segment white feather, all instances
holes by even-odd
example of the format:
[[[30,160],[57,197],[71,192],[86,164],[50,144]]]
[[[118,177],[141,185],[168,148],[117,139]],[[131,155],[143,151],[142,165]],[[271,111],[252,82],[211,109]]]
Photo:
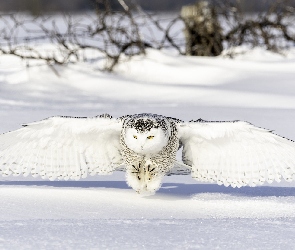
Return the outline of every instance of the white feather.
[[[282,177],[289,181],[295,178],[295,143],[291,141],[276,135],[265,129],[259,128],[245,122],[206,122],[201,120],[195,122],[183,123],[178,124],[179,138],[183,146],[183,159],[184,163],[192,167],[192,177],[202,181],[207,181],[214,180],[219,184],[230,185],[234,187],[238,187],[248,185],[253,186],[263,184],[265,181],[272,182],[273,180],[280,181]],[[216,179],[213,173],[217,173]],[[214,164],[211,162],[214,158]]]
[[[42,178],[48,178],[52,180],[56,178],[65,180],[72,179],[76,180],[82,177],[86,178],[88,169],[95,174],[107,174],[112,172],[116,166],[122,164],[120,152],[118,149],[120,146],[120,133],[122,126],[121,120],[100,117],[86,118],[53,117],[40,121],[29,124],[18,130],[0,135],[0,155],[1,173],[5,176],[12,174],[16,175],[22,173],[27,176],[29,172],[34,176],[41,175]],[[89,156],[89,148],[91,148],[92,152]]]

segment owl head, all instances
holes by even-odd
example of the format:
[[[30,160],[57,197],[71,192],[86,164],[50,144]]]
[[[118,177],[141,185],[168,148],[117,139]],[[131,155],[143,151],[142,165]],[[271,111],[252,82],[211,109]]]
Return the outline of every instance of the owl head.
[[[163,118],[148,116],[150,117],[144,117],[138,116],[140,117],[134,117],[131,119],[127,120],[125,124],[124,139],[127,146],[136,153],[144,155],[155,154],[162,150],[168,143],[169,138],[170,134],[170,124]]]

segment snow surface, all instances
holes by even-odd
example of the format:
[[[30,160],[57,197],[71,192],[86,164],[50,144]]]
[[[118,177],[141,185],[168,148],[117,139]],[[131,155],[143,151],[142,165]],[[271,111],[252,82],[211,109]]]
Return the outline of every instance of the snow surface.
[[[0,178],[0,249],[266,249],[293,249],[295,242],[295,182],[274,184],[254,188],[246,187],[237,189],[194,181],[190,176],[166,176],[162,187],[154,196],[142,197],[127,186],[122,172],[117,172],[112,175],[90,177],[82,181],[44,181],[40,179],[17,177]],[[114,74],[98,72],[96,63],[81,63],[64,67],[55,67],[61,77],[56,76],[48,66],[37,66],[26,69],[26,62],[11,56],[0,56],[0,132],[5,132],[19,128],[21,124],[39,120],[55,115],[92,116],[104,113],[109,113],[116,117],[127,114],[148,112],[161,114],[187,120],[202,118],[209,120],[246,120],[258,126],[268,128],[283,136],[295,140],[295,51],[288,51],[285,57],[258,48],[239,56],[235,60],[222,57],[212,58],[197,58],[178,56],[170,52],[149,50],[146,57],[139,56],[118,66]]]

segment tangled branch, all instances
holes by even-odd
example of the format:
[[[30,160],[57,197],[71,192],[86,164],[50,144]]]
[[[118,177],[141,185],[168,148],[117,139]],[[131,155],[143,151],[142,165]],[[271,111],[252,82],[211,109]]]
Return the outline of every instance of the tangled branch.
[[[64,15],[32,17],[18,14],[0,14],[0,55],[14,55],[29,62],[34,61],[44,62],[50,66],[57,64],[63,65],[80,61],[103,62],[103,70],[112,71],[117,64],[124,58],[130,58],[136,55],[145,54],[147,48],[153,48],[158,50],[165,49],[173,50],[182,55],[216,56],[220,54],[224,48],[233,48],[240,45],[263,46],[269,50],[279,52],[284,48],[295,45],[294,24],[295,10],[280,0],[269,7],[267,11],[257,14],[248,15],[243,12],[237,1],[228,0],[226,1],[220,0],[213,6],[208,19],[192,18],[188,20],[183,15],[163,16],[146,12],[138,5],[122,0],[117,0],[122,8],[118,11],[113,10],[108,0],[94,0],[97,4],[96,13],[85,15]],[[207,13],[201,9],[201,13]],[[212,22],[211,18],[216,18]],[[194,20],[198,20],[195,25]]]
[[[119,1],[123,8],[121,11],[115,11],[111,9],[108,0],[101,1],[102,7],[94,14],[86,16],[76,16],[64,15],[63,17],[57,16],[42,16],[34,18],[15,14],[0,15],[0,22],[3,24],[0,30],[0,53],[14,55],[24,59],[45,61],[48,65],[57,64],[67,64],[90,59],[94,60],[95,56],[99,59],[106,58],[103,70],[112,71],[123,56],[130,57],[141,54],[145,54],[145,48],[154,48],[159,49],[170,46],[176,49],[180,52],[180,48],[176,43],[174,37],[170,35],[171,28],[178,20],[178,19],[162,20],[168,28],[163,27],[161,20],[155,20],[152,15],[141,12],[136,12],[134,6],[127,6],[123,0]],[[153,34],[156,28],[164,38],[156,38]],[[143,26],[147,28],[145,35],[140,31]],[[50,44],[49,47],[44,48],[44,44]]]
[[[295,34],[294,29],[295,13],[295,9],[288,4],[287,1],[282,1],[278,0],[271,4],[266,11],[249,15],[248,13],[243,13],[241,6],[239,5],[237,1],[230,1],[222,2],[219,6],[219,14],[223,21],[226,21],[228,28],[223,37],[224,43],[227,43],[227,48],[233,48],[242,45],[247,45],[253,47],[263,47],[271,51],[279,53],[284,49],[295,45]]]

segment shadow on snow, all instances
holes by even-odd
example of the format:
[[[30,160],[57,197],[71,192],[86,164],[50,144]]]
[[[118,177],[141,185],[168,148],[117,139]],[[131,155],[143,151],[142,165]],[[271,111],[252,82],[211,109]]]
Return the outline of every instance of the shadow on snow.
[[[226,194],[235,196],[262,197],[274,196],[279,197],[284,197],[295,196],[295,187],[271,187],[267,186],[234,188],[230,187],[221,186],[214,184],[193,184],[171,183],[164,183],[161,188],[157,192],[157,194],[161,194],[175,196],[184,196],[188,197],[196,194],[207,193],[215,193]],[[130,189],[125,181],[0,181],[0,186],[16,186],[39,187],[44,187],[67,188],[102,188],[125,189]]]

